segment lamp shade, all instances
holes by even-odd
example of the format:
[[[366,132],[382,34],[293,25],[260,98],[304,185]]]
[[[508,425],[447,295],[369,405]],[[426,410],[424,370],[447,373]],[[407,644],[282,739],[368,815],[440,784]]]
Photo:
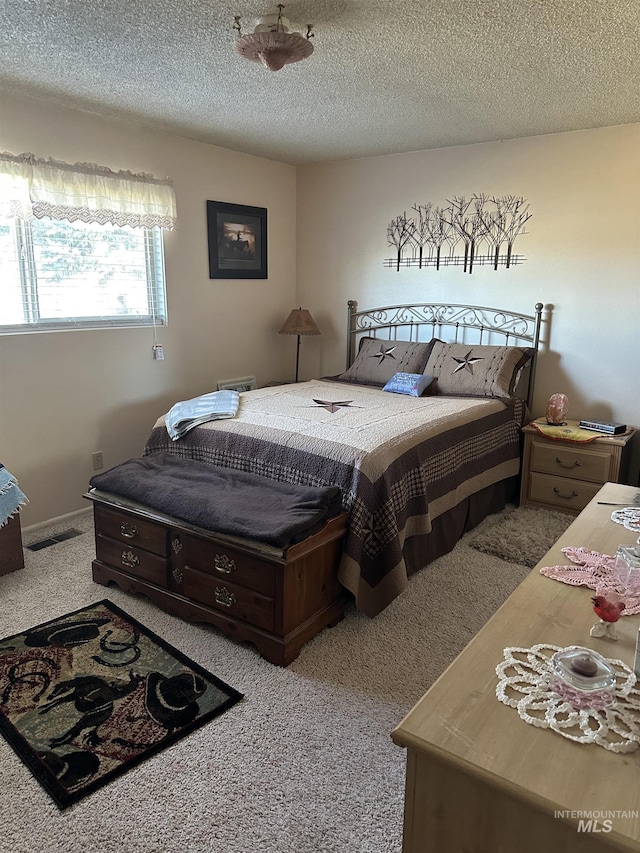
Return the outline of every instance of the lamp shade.
[[[285,322],[279,331],[279,334],[302,335],[319,335],[320,332],[309,311],[305,309],[299,308],[291,311]]]

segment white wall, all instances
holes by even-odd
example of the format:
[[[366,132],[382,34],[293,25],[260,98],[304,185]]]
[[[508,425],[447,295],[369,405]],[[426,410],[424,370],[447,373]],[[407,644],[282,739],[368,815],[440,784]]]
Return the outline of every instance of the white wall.
[[[298,169],[298,298],[313,314],[324,335],[306,341],[306,375],[335,373],[343,368],[347,299],[357,299],[361,308],[408,302],[450,302],[502,307],[532,314],[537,301],[553,307],[545,329],[534,404],[534,415],[543,414],[550,394],[561,390],[569,396],[569,417],[605,419],[640,425],[640,124],[627,125],[502,142],[314,165]],[[515,194],[529,200],[532,216],[527,225],[528,233],[518,238],[514,249],[528,260],[511,270],[476,267],[470,276],[459,269],[394,271],[382,265],[396,251],[387,244],[387,225],[393,218],[428,200],[441,205],[448,199],[484,192],[489,195]]]
[[[16,153],[27,152],[71,162],[84,161],[173,179],[178,209],[178,229],[165,234],[165,248],[169,325],[158,333],[165,350],[165,361],[153,361],[151,329],[76,331],[0,337],[0,459],[18,479],[31,504],[22,512],[24,526],[88,506],[82,498],[91,474],[90,453],[102,449],[107,468],[140,453],[155,420],[177,401],[215,389],[217,380],[255,374],[259,382],[292,377],[295,363],[294,339],[276,334],[295,302],[295,218],[296,192],[294,168],[123,123],[112,122],[81,112],[54,108],[40,102],[2,97],[0,101],[0,149]],[[255,281],[209,280],[205,205],[207,198],[268,208],[269,279]]]
[[[569,395],[571,417],[607,418],[640,425],[640,128],[638,124],[505,142],[323,164],[298,169],[137,127],[32,101],[0,97],[0,148],[17,154],[26,151],[71,162],[86,161],[173,178],[178,204],[179,228],[165,238],[169,326],[159,332],[167,360],[152,361],[149,329],[0,336],[0,459],[16,477],[32,502],[23,512],[23,524],[35,523],[86,506],[81,497],[91,475],[90,454],[102,449],[107,467],[139,454],[155,419],[175,401],[214,389],[217,379],[254,374],[260,383],[293,375],[296,339],[276,334],[292,306],[309,307],[323,335],[301,340],[300,378],[340,372],[344,362],[347,299],[356,298],[362,307],[412,301],[447,301],[505,307],[530,313],[537,301],[553,306],[539,365],[535,412],[541,414],[550,394],[561,389]],[[496,272],[480,266],[469,276],[458,270],[383,269],[383,260],[393,254],[385,236],[389,221],[416,203],[437,202],[475,192],[522,195],[529,200],[533,216],[515,248],[528,259],[522,266]],[[208,278],[205,201],[209,198],[269,208],[269,279],[265,281],[213,281]]]

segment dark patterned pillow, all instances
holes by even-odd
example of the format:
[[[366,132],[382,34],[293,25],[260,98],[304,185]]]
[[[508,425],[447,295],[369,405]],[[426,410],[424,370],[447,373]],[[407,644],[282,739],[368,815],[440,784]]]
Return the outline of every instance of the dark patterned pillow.
[[[520,347],[456,344],[437,341],[434,345],[429,357],[424,373],[437,376],[439,394],[450,395],[480,396],[504,398],[512,397],[521,371],[533,356],[534,352],[532,348]]]
[[[394,374],[399,372],[412,373],[423,373],[434,342],[409,342],[366,337],[361,339],[358,355],[347,371],[339,375],[338,379],[361,384],[384,386]]]

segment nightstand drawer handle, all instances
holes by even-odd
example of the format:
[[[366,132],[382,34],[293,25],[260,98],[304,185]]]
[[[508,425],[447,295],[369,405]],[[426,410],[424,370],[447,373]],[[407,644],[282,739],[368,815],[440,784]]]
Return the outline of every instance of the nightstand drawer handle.
[[[570,470],[581,467],[582,463],[578,460],[576,460],[571,464],[566,464],[558,457],[556,457],[556,462],[561,468],[565,469]]]
[[[578,497],[578,491],[572,490],[571,494],[562,494],[558,488],[554,486],[553,490],[555,494],[559,497],[566,500],[571,500],[576,497]]]
[[[172,570],[172,575],[176,584],[180,585],[183,579],[183,574],[182,570],[178,567],[174,567]]]
[[[214,567],[219,572],[228,574],[237,568],[234,560],[225,555],[220,555],[216,554],[214,557]]]
[[[121,557],[121,561],[126,567],[133,568],[139,565],[140,561],[137,555],[136,555],[130,550],[126,551],[123,551]]]
[[[214,595],[217,603],[227,607],[231,607],[232,605],[236,603],[236,597],[234,593],[229,593],[225,587],[216,587]]]
[[[139,534],[138,528],[133,524],[126,522],[122,522],[120,526],[120,531],[122,536],[126,538],[136,538]]]

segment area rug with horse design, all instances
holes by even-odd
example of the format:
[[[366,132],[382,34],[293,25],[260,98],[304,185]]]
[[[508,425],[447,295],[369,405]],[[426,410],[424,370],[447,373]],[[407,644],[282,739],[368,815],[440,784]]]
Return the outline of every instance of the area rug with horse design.
[[[213,719],[240,701],[243,695],[210,673],[106,599],[0,641],[0,732],[62,810]]]

